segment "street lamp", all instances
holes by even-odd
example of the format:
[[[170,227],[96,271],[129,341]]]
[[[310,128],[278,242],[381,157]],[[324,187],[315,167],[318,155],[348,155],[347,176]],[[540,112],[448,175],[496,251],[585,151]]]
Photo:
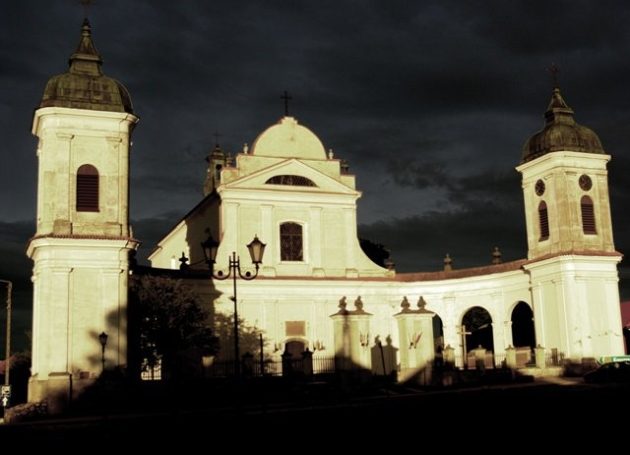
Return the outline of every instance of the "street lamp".
[[[104,331],[99,334],[98,338],[101,345],[101,349],[102,353],[101,357],[102,369],[102,373],[104,372],[105,366],[105,348],[107,343],[108,337],[108,336]]]
[[[236,378],[240,376],[240,360],[239,343],[238,326],[237,295],[237,285],[236,287],[237,274],[241,279],[248,280],[253,280],[258,276],[259,268],[261,263],[266,245],[259,240],[257,236],[247,245],[252,262],[255,267],[255,274],[248,271],[243,274],[240,267],[240,259],[234,251],[229,258],[229,269],[227,275],[222,271],[214,272],[214,266],[219,244],[210,234],[207,240],[201,243],[205,259],[210,269],[212,277],[219,280],[224,280],[232,276],[233,280],[233,295],[232,299],[234,303],[234,370]]]
[[[11,341],[11,330],[12,308],[12,282],[8,280],[0,280],[0,283],[7,285],[6,312],[6,334],[5,357],[5,367],[4,386],[2,389],[2,402],[5,407],[8,403],[10,395],[10,375]]]

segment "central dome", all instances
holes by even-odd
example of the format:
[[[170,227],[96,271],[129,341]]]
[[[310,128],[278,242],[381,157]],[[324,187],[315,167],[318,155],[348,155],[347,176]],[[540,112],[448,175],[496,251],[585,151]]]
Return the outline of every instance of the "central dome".
[[[255,155],[288,158],[298,158],[326,160],[326,153],[323,145],[319,138],[310,130],[303,126],[299,125],[297,120],[293,117],[285,116],[276,124],[270,127],[260,134],[253,144],[251,153]]]
[[[551,100],[545,115],[545,125],[543,129],[532,136],[524,145],[522,153],[522,163],[530,161],[548,153],[559,151],[570,151],[586,153],[606,154],[597,134],[589,128],[575,123],[574,112],[566,103],[562,97],[560,89],[556,87],[553,91]]]

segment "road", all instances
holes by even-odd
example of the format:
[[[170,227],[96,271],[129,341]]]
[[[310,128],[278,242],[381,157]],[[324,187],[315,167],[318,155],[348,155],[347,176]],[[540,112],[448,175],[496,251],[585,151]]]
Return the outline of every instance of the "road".
[[[265,443],[277,444],[282,436],[293,439],[302,433],[328,438],[339,435],[361,434],[369,440],[381,431],[389,438],[403,438],[432,437],[449,438],[449,443],[465,443],[469,438],[498,439],[510,436],[527,444],[549,444],[549,440],[569,443],[588,436],[588,441],[598,441],[619,430],[623,436],[628,430],[627,411],[630,395],[630,385],[588,385],[579,380],[556,378],[527,384],[498,385],[454,390],[427,391],[410,387],[384,388],[368,396],[324,397],[313,391],[311,398],[295,403],[252,402],[214,408],[189,410],[182,409],[146,414],[101,415],[88,418],[62,419],[26,424],[0,425],[0,438],[4,441],[28,441],[46,444],[72,441],[76,443],[100,441],[105,445],[118,441],[147,447],[153,443],[161,444],[165,436],[193,444],[199,439],[210,438],[213,446],[222,438],[238,444],[248,444],[250,434],[266,434]]]

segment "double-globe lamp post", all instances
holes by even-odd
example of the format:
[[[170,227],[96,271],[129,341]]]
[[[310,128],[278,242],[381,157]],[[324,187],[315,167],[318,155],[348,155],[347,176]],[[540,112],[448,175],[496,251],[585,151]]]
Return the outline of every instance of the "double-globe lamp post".
[[[240,258],[234,251],[229,258],[229,268],[227,274],[221,271],[214,272],[214,266],[219,244],[210,234],[208,239],[201,243],[203,250],[205,259],[209,267],[212,277],[219,280],[225,280],[231,277],[233,278],[233,295],[232,299],[234,304],[234,373],[237,378],[240,376],[240,365],[239,334],[238,327],[239,325],[237,303],[237,275],[242,279],[249,281],[255,279],[258,275],[259,269],[263,256],[266,245],[259,240],[257,235],[247,246],[252,262],[255,267],[255,273],[248,272],[242,273],[240,265]]]

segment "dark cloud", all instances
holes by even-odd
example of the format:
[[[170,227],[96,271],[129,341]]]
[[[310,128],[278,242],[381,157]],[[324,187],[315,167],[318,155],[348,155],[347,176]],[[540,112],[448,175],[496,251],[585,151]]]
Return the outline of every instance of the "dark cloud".
[[[515,54],[563,54],[598,50],[603,47],[616,47],[628,39],[627,22],[630,15],[630,7],[618,1],[558,0],[551,2],[520,0],[508,2],[494,0],[484,3],[484,15],[478,15],[479,2],[460,2],[459,13],[473,19],[473,30],[478,31],[480,35],[497,44],[509,52]]]
[[[17,287],[30,287],[30,271],[32,263],[26,256],[26,249],[28,241],[33,235],[35,231],[35,225],[34,221],[20,221],[16,222],[0,222],[0,264],[0,278],[13,281]]]
[[[394,159],[389,162],[388,170],[394,182],[403,187],[411,187],[420,190],[433,187],[445,190],[447,199],[454,204],[460,206],[465,206],[473,202],[483,203],[488,202],[500,203],[512,207],[522,207],[520,185],[520,176],[516,171],[502,169],[498,170],[490,169],[485,169],[480,172],[465,175],[460,177],[443,162],[435,161],[411,161],[407,159]]]
[[[403,187],[413,187],[417,189],[424,189],[430,187],[445,187],[449,185],[448,179],[449,177],[446,171],[444,163],[427,161],[420,162],[418,161],[410,163],[407,159],[395,159],[388,162],[388,171],[395,183]]]
[[[147,259],[157,244],[157,242],[163,238],[166,233],[176,225],[187,212],[188,210],[182,211],[171,211],[162,213],[155,217],[138,219],[133,219],[132,222],[134,236],[142,242],[138,252],[137,258],[140,264],[148,264]]]
[[[13,351],[19,351],[26,348],[28,339],[27,333],[31,326],[32,290],[31,275],[32,261],[26,257],[26,248],[28,241],[35,231],[34,221],[21,221],[19,222],[0,222],[0,279],[7,280],[13,282],[12,303],[12,335]],[[6,320],[5,302],[6,296],[6,286],[2,283],[0,290],[0,332],[4,331]],[[1,343],[0,358],[4,358],[4,343]]]
[[[364,235],[391,247],[402,270],[439,269],[444,253],[451,252],[457,266],[486,264],[493,246],[500,245],[506,259],[526,256],[521,189],[514,167],[519,163],[523,142],[543,125],[542,115],[549,99],[550,79],[545,69],[553,62],[560,64],[563,95],[576,112],[576,120],[596,130],[613,159],[610,165],[611,200],[617,249],[630,250],[629,184],[630,94],[626,87],[630,72],[629,6],[624,1],[422,1],[294,1],[192,2],[112,0],[97,2],[90,13],[96,45],[104,59],[105,73],[122,81],[130,91],[140,122],[133,136],[131,204],[136,233],[146,249],[201,199],[206,154],[213,144],[212,133],[221,132],[221,145],[229,152],[238,151],[282,115],[281,92],[286,89],[294,96],[290,108],[302,124],[312,128],[338,157],[348,159],[363,196],[359,203],[359,218]],[[0,133],[3,139],[0,186],[0,247],[5,248],[0,271],[21,280],[29,275],[30,263],[24,256],[24,245],[34,228],[35,210],[37,168],[36,139],[29,134],[33,113],[49,76],[63,72],[78,42],[82,11],[76,1],[7,1],[0,16]]]
[[[383,221],[359,227],[360,236],[382,244],[391,250],[398,272],[442,270],[442,260],[447,252],[454,259],[454,266],[460,268],[490,264],[493,247],[498,246],[501,250],[505,261],[520,259],[526,256],[526,241],[523,215],[519,215],[493,203],[471,204],[467,207],[456,211],[432,211],[420,216]]]
[[[616,249],[626,255],[622,262],[622,266],[628,269],[625,276],[625,285],[628,289],[625,296],[630,299],[630,213],[627,209],[630,205],[630,182],[628,178],[630,171],[630,155],[615,157],[610,165],[609,180],[611,200],[611,208]]]

